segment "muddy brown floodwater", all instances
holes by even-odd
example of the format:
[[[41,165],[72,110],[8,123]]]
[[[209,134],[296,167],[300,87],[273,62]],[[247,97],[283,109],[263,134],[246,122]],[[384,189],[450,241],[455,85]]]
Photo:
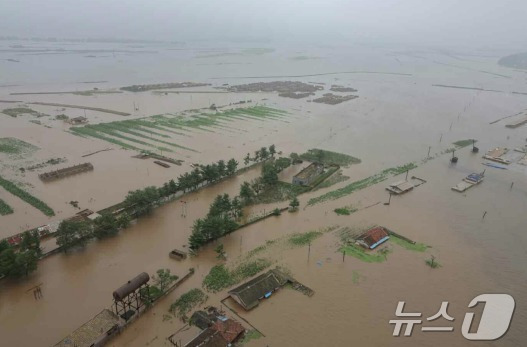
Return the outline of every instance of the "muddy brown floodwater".
[[[361,229],[377,223],[430,247],[425,253],[409,251],[395,245],[384,263],[366,263],[338,252],[339,241],[334,232],[325,234],[312,243],[309,258],[307,247],[278,249],[269,255],[275,263],[288,269],[295,278],[317,292],[312,298],[288,289],[278,291],[250,312],[239,313],[266,336],[250,342],[249,346],[344,346],[348,345],[387,346],[467,346],[461,332],[463,317],[472,298],[483,293],[509,293],[516,299],[516,311],[508,334],[498,341],[477,343],[483,346],[525,346],[527,262],[527,191],[526,168],[516,165],[506,170],[487,168],[484,182],[462,194],[449,189],[470,173],[483,171],[481,154],[496,146],[519,147],[525,143],[527,127],[509,130],[500,122],[490,125],[495,119],[527,109],[527,96],[435,87],[431,84],[482,85],[487,89],[521,90],[525,82],[517,73],[495,66],[493,60],[481,58],[478,67],[512,75],[509,79],[432,63],[446,57],[439,55],[420,60],[403,54],[399,58],[402,68],[389,57],[366,52],[350,61],[354,67],[367,67],[372,71],[396,69],[409,75],[351,74],[310,77],[303,80],[357,87],[359,98],[333,106],[281,98],[273,94],[139,94],[109,94],[90,97],[67,95],[16,96],[17,100],[77,104],[130,112],[135,101],[142,110],[132,118],[248,99],[290,112],[281,120],[245,120],[212,132],[193,130],[185,136],[173,135],[170,139],[199,152],[176,151],[172,156],[186,161],[167,170],[148,161],[130,158],[136,153],[96,139],[78,137],[64,131],[67,127],[49,120],[49,128],[30,123],[27,118],[0,117],[0,137],[16,137],[41,148],[29,158],[3,159],[0,174],[21,183],[56,210],[57,216],[49,219],[0,189],[0,197],[15,209],[15,214],[0,217],[2,238],[50,221],[60,220],[76,212],[67,202],[77,199],[82,208],[100,209],[121,201],[129,190],[161,184],[191,169],[190,163],[205,163],[233,157],[242,162],[245,154],[273,143],[286,154],[318,147],[359,157],[363,161],[342,171],[351,180],[300,196],[301,208],[297,213],[286,213],[246,227],[221,239],[230,263],[260,245],[296,232],[304,232],[334,225]],[[163,319],[171,303],[187,290],[201,287],[202,279],[217,261],[213,243],[182,263],[168,258],[168,251],[185,246],[194,220],[204,216],[212,199],[219,194],[237,195],[241,183],[259,176],[258,168],[186,196],[187,217],[181,217],[181,202],[174,201],[159,208],[113,238],[91,242],[83,249],[47,257],[27,279],[0,281],[0,335],[3,346],[52,346],[110,304],[112,291],[142,271],[152,274],[159,268],[167,268],[181,277],[192,266],[197,273],[109,343],[113,346],[170,346],[166,338],[184,326],[177,318]],[[410,173],[428,181],[405,195],[393,197],[389,207],[383,204],[388,198],[386,184],[405,178],[399,176],[344,197],[307,207],[307,200],[385,169],[413,161],[420,166]],[[407,301],[406,312],[423,312],[423,319],[437,313],[442,301],[450,301],[449,314],[455,318],[453,333],[422,333],[417,327],[412,337],[393,337],[389,319],[394,319],[397,301]],[[114,149],[88,157],[96,170],[48,184],[38,181],[37,172],[21,174],[16,168],[27,161],[39,162],[52,156],[67,157],[69,166],[85,160],[81,155],[107,148]],[[447,155],[440,155],[456,140],[477,138],[480,154],[472,154],[469,147],[456,151],[460,161],[453,167]],[[288,204],[286,202],[248,207],[245,214],[258,214]],[[302,73],[325,62],[291,64],[289,75]],[[119,120],[118,115],[87,114],[92,123]],[[348,216],[337,216],[333,209],[350,205],[359,207],[359,211]],[[41,282],[44,299],[36,301],[28,289]],[[219,306],[227,291],[209,295],[207,304]],[[443,265],[435,270],[426,266],[424,260],[433,255]],[[326,71],[351,71],[337,58],[333,69],[324,64]],[[193,328],[179,335],[185,342],[198,332]],[[42,105],[34,109],[54,115],[61,112]],[[430,145],[435,159],[422,163]],[[203,78],[232,75],[232,71],[223,71]],[[246,66],[238,74],[256,75]],[[268,57],[253,58],[264,67]],[[57,90],[56,85],[29,89]],[[0,99],[9,100],[8,91],[2,90]],[[257,71],[263,75],[277,74],[273,71]],[[232,79],[231,84],[248,82]]]

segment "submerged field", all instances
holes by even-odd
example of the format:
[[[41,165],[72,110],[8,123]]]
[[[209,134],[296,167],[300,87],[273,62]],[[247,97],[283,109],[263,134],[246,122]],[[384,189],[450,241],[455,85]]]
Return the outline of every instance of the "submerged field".
[[[174,153],[175,149],[197,152],[196,150],[174,142],[173,136],[192,136],[192,130],[199,130],[213,132],[229,129],[232,123],[244,120],[276,120],[286,116],[287,112],[263,106],[256,106],[247,108],[237,108],[215,113],[210,112],[187,115],[179,114],[166,114],[143,118],[90,125],[69,128],[71,132],[78,135],[97,138],[114,144],[124,148],[135,150],[146,150],[151,149]]]
[[[14,212],[12,208],[7,203],[0,199],[0,215],[6,215],[10,214]]]
[[[39,210],[47,216],[54,216],[55,214],[54,210],[45,203],[24,190],[15,185],[13,182],[7,180],[0,176],[0,186],[12,194]]]
[[[389,177],[398,175],[417,167],[414,163],[410,163],[405,165],[386,169],[381,172],[363,179],[361,180],[355,181],[344,187],[324,194],[314,198],[312,198],[308,201],[308,205],[313,205],[329,200],[333,200],[338,199],[350,194],[381,182],[385,180]]]

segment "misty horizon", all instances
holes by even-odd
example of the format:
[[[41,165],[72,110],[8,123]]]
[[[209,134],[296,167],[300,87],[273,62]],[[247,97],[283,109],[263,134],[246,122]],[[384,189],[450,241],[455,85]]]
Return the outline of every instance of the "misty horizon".
[[[170,42],[209,41],[241,41],[347,45],[356,43],[446,47],[460,47],[509,49],[518,51],[525,50],[525,32],[523,28],[523,15],[527,7],[523,1],[514,0],[499,2],[483,1],[429,1],[405,0],[372,2],[363,0],[348,2],[339,0],[321,1],[289,1],[285,3],[275,0],[265,1],[210,1],[205,4],[161,1],[153,2],[119,0],[111,2],[50,0],[44,3],[35,0],[7,1],[1,0],[0,6],[4,15],[0,28],[3,37],[81,39],[114,39],[136,41],[148,40]]]

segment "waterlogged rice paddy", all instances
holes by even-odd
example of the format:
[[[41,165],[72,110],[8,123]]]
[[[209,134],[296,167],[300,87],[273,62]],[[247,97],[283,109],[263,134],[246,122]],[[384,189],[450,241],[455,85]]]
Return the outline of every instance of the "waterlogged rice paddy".
[[[389,252],[388,250],[384,252],[376,251],[378,252],[372,251],[366,251],[363,247],[353,244],[340,247],[340,251],[347,255],[352,256],[362,261],[370,263],[379,263],[383,262],[387,260],[387,255]]]
[[[352,156],[346,154],[340,153],[319,149],[311,149],[306,152],[300,155],[301,159],[313,162],[318,162],[324,164],[331,165],[348,166],[352,164],[357,164],[361,163],[361,160]]]
[[[37,150],[37,147],[28,143],[18,139],[8,137],[10,138],[0,138],[0,153],[4,153],[8,155],[17,155],[28,154]]]
[[[7,180],[0,176],[0,186],[12,194],[18,197],[22,200],[31,205],[39,210],[47,216],[54,216],[55,214],[52,208],[39,199],[30,194],[17,186],[12,182]]]
[[[361,180],[355,181],[344,187],[336,190],[331,191],[320,196],[313,198],[308,201],[308,205],[313,205],[329,200],[335,200],[353,193],[354,192],[363,189],[381,182],[385,180],[389,177],[398,175],[417,167],[414,163],[410,163],[398,167],[390,168],[386,169],[381,172]]]
[[[118,121],[70,128],[71,133],[83,136],[97,138],[114,144],[124,148],[134,150],[155,149],[167,152],[172,152],[176,149],[197,152],[196,150],[171,141],[173,135],[192,136],[192,130],[213,131],[229,129],[232,122],[246,120],[277,120],[287,115],[287,112],[263,106],[255,106],[246,108],[237,108],[215,113],[201,113],[188,116],[179,114],[166,114],[131,120]]]
[[[4,216],[5,215],[11,214],[14,212],[12,208],[6,203],[2,200],[0,198],[0,215]]]
[[[458,147],[463,148],[467,146],[471,145],[475,142],[478,142],[473,139],[466,139],[464,140],[460,140],[453,143],[454,145]]]

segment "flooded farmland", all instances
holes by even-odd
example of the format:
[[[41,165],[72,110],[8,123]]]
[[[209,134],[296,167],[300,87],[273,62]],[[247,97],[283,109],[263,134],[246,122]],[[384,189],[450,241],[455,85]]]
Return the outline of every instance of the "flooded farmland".
[[[235,231],[200,248],[196,255],[179,262],[167,256],[172,249],[187,249],[195,220],[206,216],[215,197],[220,194],[239,195],[241,183],[259,178],[263,163],[162,204],[115,235],[45,257],[27,277],[0,279],[0,335],[5,346],[53,346],[112,303],[112,291],[143,271],[152,275],[165,268],[182,278],[191,267],[195,273],[107,343],[111,346],[171,346],[170,335],[186,343],[200,332],[168,312],[172,303],[191,288],[199,288],[214,265],[234,266],[255,249],[265,246],[258,256],[287,270],[297,280],[316,292],[310,298],[286,286],[248,312],[231,300],[225,302],[239,314],[226,313],[260,331],[265,336],[245,342],[249,346],[340,346],[358,344],[371,346],[438,345],[466,346],[468,342],[460,333],[469,302],[480,293],[506,293],[514,297],[517,307],[508,333],[497,341],[477,342],[483,346],[520,346],[525,343],[526,303],[527,166],[514,163],[505,170],[483,166],[485,152],[497,147],[525,149],[527,126],[508,129],[505,121],[491,122],[527,110],[525,73],[497,65],[498,57],[483,55],[453,57],[434,50],[409,52],[386,48],[335,48],[330,56],[321,48],[308,48],[306,55],[325,57],[320,59],[293,60],[296,51],[288,47],[275,47],[263,54],[250,54],[239,48],[220,49],[227,55],[203,53],[219,47],[200,47],[178,50],[162,45],[132,53],[112,55],[92,46],[96,59],[68,55],[20,56],[15,68],[3,59],[0,109],[26,107],[45,115],[24,114],[13,117],[0,113],[0,138],[15,138],[36,147],[32,152],[18,155],[0,152],[0,175],[49,205],[55,216],[49,216],[0,187],[0,198],[15,212],[0,216],[0,236],[4,239],[33,228],[62,221],[85,209],[96,212],[122,202],[129,191],[162,185],[201,165],[234,158],[243,169],[245,155],[274,144],[281,157],[318,148],[359,158],[361,162],[338,169],[349,179],[299,194],[299,211],[270,217]],[[419,253],[387,240],[385,260],[377,263],[342,254],[339,229],[365,230],[377,224],[430,247]],[[416,328],[412,337],[392,337],[397,301],[406,301],[405,312],[423,312],[423,319],[436,313],[444,300],[450,303],[448,313],[455,318],[453,333],[423,332]],[[226,85],[290,80],[325,86],[313,96],[300,99],[284,98],[273,92],[216,92]],[[427,181],[406,194],[389,198],[386,186],[405,179],[406,170],[336,198],[335,191],[388,169],[410,163],[417,166],[408,173]],[[172,90],[81,95],[70,94],[12,94],[19,93],[71,92],[92,89],[118,91],[126,85],[164,83],[172,81],[196,81],[212,85]],[[326,93],[333,84],[356,89],[358,98],[333,105],[310,102]],[[92,163],[94,170],[45,183],[38,174],[86,162]],[[251,204],[243,208],[247,219],[289,206],[289,198],[279,202]],[[485,181],[461,194],[450,190],[469,173],[485,171]],[[332,227],[307,245],[292,248],[285,240],[292,235]],[[141,150],[181,161],[181,165],[159,166],[151,159],[134,158]],[[209,292],[205,306],[223,306],[229,287],[215,293]],[[127,116],[63,106],[48,106],[34,103],[73,105],[131,113]],[[307,165],[307,161],[285,169],[278,178],[287,181]],[[32,170],[27,168],[54,158],[64,158],[65,162]],[[85,117],[87,124],[71,125],[56,116]],[[462,148],[452,143],[475,138],[479,153],[472,153],[472,145]],[[349,215],[338,215],[333,210],[350,205],[357,210]],[[2,58],[20,54],[8,49],[9,41],[3,41]],[[57,248],[53,237],[42,243],[45,252]],[[226,260],[217,259],[216,246],[223,244]],[[31,289],[40,285],[44,298],[36,300]],[[424,262],[433,256],[441,266],[433,269]],[[459,162],[452,164],[450,149],[454,149]],[[480,89],[447,88],[436,85],[471,87]]]

